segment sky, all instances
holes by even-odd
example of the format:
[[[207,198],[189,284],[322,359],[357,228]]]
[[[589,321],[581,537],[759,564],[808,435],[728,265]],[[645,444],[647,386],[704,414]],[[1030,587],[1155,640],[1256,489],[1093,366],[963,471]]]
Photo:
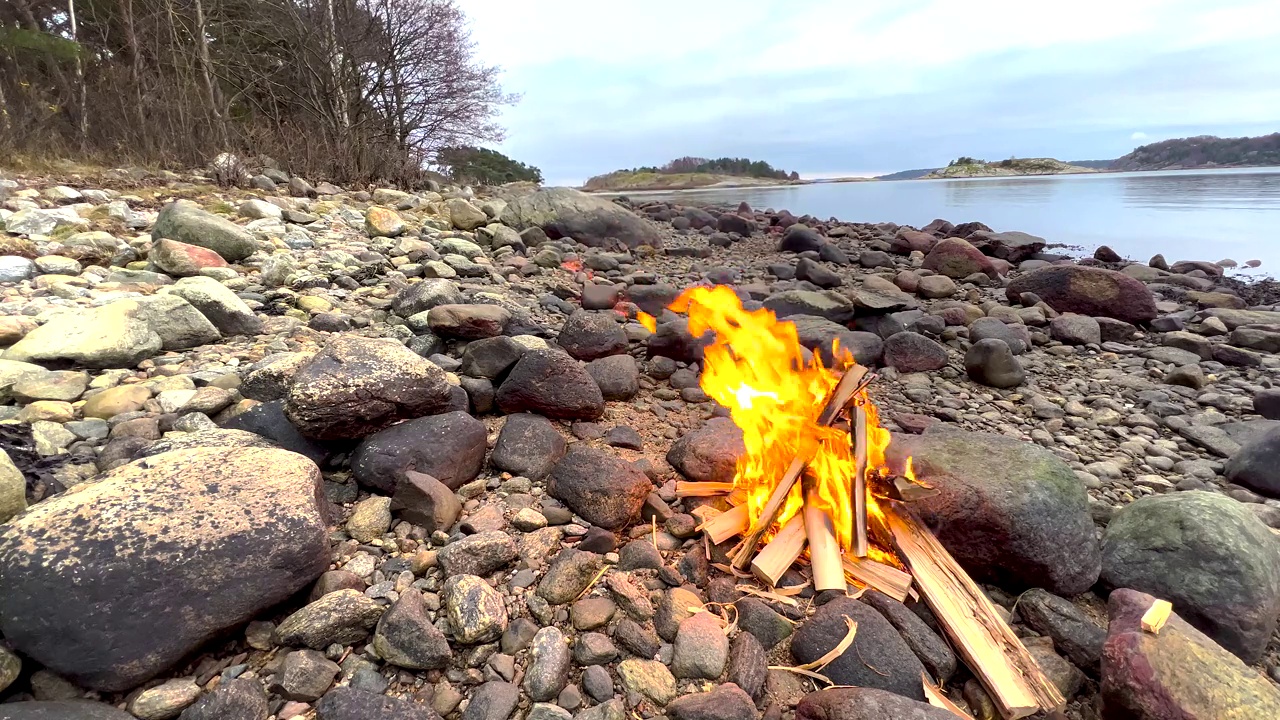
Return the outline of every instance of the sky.
[[[502,87],[522,97],[500,115],[508,136],[496,149],[540,168],[548,184],[581,184],[588,177],[621,168],[662,164],[679,156],[749,157],[810,178],[879,174],[942,165],[961,154],[991,160],[1017,156],[1083,160],[1116,158],[1141,144],[1190,135],[1242,136],[1280,132],[1280,3],[1275,0],[1077,0],[1067,3],[985,0],[646,0],[641,4],[587,0],[457,0],[468,16],[479,60],[502,67]]]

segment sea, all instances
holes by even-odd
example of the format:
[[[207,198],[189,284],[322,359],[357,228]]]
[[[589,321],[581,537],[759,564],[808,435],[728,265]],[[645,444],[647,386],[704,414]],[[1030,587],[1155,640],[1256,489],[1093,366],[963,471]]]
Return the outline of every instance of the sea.
[[[998,231],[1018,230],[1040,236],[1068,255],[1091,255],[1099,245],[1107,245],[1125,257],[1144,263],[1159,252],[1171,263],[1180,260],[1234,260],[1242,266],[1237,271],[1256,277],[1280,275],[1280,168],[1163,171],[959,179],[821,183],[782,187],[714,188],[668,193],[642,193],[688,205],[749,203],[754,209],[774,209],[851,222],[890,222],[920,227],[939,217],[955,223],[980,221]],[[1247,260],[1262,261],[1257,271],[1242,267]]]

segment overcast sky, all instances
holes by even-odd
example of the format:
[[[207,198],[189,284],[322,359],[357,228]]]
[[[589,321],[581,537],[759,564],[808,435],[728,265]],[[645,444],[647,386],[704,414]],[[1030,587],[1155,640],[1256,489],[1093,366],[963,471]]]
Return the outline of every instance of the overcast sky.
[[[498,149],[541,168],[551,184],[579,184],[589,176],[620,168],[663,163],[678,156],[747,156],[808,177],[876,174],[941,165],[961,154],[991,159],[1044,156],[1075,160],[1115,158],[1148,141],[1197,134],[1233,136],[1280,132],[1280,0],[1077,0],[1067,3],[985,0],[646,0],[638,4],[590,0],[458,0],[469,16],[480,59],[503,67],[503,87],[524,97],[501,116],[509,135]]]

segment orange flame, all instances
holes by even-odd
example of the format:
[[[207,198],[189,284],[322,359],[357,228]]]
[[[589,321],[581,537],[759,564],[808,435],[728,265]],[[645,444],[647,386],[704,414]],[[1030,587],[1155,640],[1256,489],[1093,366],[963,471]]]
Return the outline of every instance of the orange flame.
[[[794,458],[801,457],[808,461],[808,472],[816,482],[817,505],[832,518],[838,543],[847,550],[852,548],[853,511],[852,492],[857,465],[848,431],[821,425],[817,418],[844,370],[855,364],[850,353],[833,341],[834,368],[825,368],[818,353],[806,360],[794,323],[779,321],[770,309],[746,311],[734,291],[726,286],[688,288],[670,306],[671,310],[689,315],[689,331],[695,338],[710,330],[715,340],[705,348],[701,386],[707,394],[729,410],[732,420],[743,432],[745,451],[736,464],[735,488],[745,490],[751,526],[755,526],[773,490]],[[888,476],[885,453],[891,440],[889,431],[880,426],[877,409],[864,389],[855,400],[867,412],[867,476]],[[780,528],[803,507],[803,487],[795,484],[775,525]],[[880,513],[873,496],[867,495],[868,514]],[[653,318],[641,312],[637,319],[652,330]],[[908,459],[907,475],[914,479]]]

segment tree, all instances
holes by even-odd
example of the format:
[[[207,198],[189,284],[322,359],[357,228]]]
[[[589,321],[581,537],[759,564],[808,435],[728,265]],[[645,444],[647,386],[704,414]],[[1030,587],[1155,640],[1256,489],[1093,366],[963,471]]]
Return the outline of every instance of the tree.
[[[438,154],[437,163],[456,182],[489,185],[497,185],[518,181],[526,181],[541,184],[543,179],[539,169],[514,160],[499,152],[490,149],[465,146],[442,149]]]
[[[0,151],[83,156],[115,162],[139,161],[181,166],[202,164],[223,151],[277,156],[292,171],[342,182],[413,181],[442,148],[501,140],[502,130],[494,121],[500,107],[517,99],[501,91],[497,68],[479,62],[457,0],[6,0],[0,3],[0,128]]]

